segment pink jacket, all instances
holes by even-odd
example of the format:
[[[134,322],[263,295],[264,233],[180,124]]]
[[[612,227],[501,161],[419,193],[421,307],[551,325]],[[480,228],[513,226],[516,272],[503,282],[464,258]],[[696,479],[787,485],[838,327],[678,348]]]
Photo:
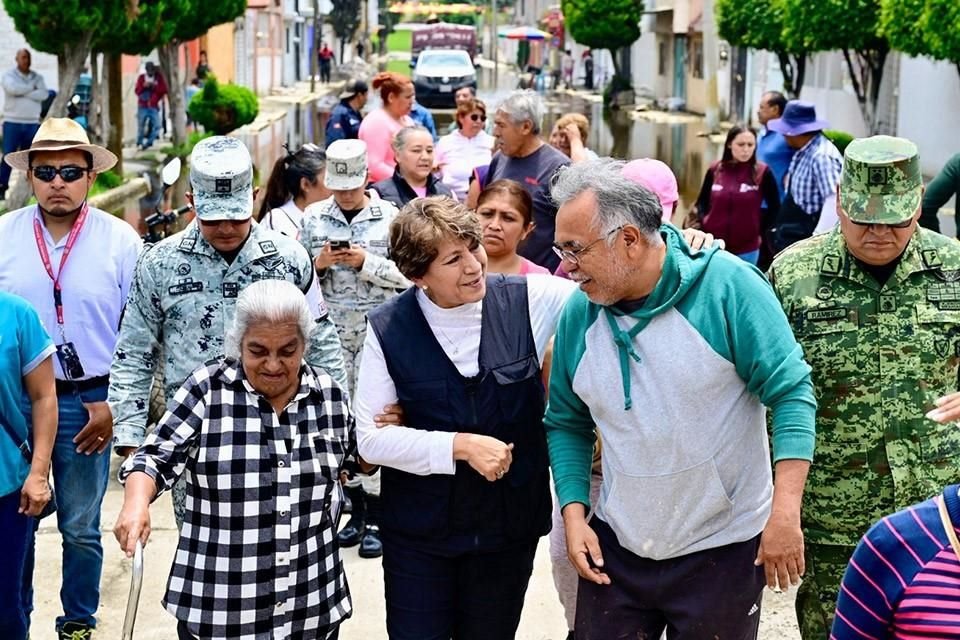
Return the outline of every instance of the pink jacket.
[[[371,112],[364,117],[359,128],[358,138],[367,144],[367,160],[370,173],[369,179],[371,183],[380,181],[392,177],[396,163],[391,145],[394,136],[403,128],[414,124],[413,120],[407,115],[399,121],[395,119],[381,108]]]

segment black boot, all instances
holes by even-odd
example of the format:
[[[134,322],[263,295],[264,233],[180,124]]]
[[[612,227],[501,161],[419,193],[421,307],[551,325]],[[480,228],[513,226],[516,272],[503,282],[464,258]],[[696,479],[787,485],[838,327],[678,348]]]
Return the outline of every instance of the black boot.
[[[367,509],[367,514],[365,526],[360,544],[359,555],[363,558],[376,558],[381,556],[383,552],[379,529],[381,510],[380,496],[366,495]]]
[[[351,517],[347,524],[337,535],[337,541],[340,547],[351,547],[359,544],[363,535],[365,514],[365,495],[361,486],[355,487],[346,487],[345,491],[350,499],[352,504]]]

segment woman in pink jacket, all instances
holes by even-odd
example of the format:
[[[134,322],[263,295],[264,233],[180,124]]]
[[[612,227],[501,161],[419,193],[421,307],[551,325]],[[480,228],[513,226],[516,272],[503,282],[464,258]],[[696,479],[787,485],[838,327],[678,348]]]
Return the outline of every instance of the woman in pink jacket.
[[[415,124],[409,115],[415,96],[414,86],[409,78],[392,72],[382,72],[373,78],[372,85],[374,90],[379,89],[383,105],[365,116],[359,128],[358,137],[366,143],[370,183],[377,182],[392,177],[396,165],[392,143],[395,135],[403,128]]]

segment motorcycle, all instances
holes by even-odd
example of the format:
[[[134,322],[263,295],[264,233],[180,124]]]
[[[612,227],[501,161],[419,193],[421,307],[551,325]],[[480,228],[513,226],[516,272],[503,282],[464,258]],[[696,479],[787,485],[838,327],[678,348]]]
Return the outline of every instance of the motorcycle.
[[[163,211],[162,207],[167,190],[179,179],[181,168],[181,158],[174,158],[164,166],[160,173],[163,186],[163,191],[157,202],[154,212],[145,219],[146,232],[142,237],[145,243],[156,243],[170,234],[170,225],[174,224],[180,216],[190,211],[192,207],[188,204],[174,209]]]

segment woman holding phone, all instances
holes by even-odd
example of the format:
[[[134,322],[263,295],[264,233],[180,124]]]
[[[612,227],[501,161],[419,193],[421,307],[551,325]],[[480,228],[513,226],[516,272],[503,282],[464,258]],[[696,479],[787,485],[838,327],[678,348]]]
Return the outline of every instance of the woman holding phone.
[[[368,182],[367,147],[364,141],[345,139],[333,142],[327,149],[327,170],[324,175],[324,184],[333,194],[330,198],[308,206],[303,219],[300,240],[313,258],[321,290],[332,318],[337,325],[347,371],[349,394],[354,391],[359,358],[365,338],[366,313],[411,285],[387,256],[389,227],[398,212],[396,207],[365,188]],[[337,536],[340,547],[360,545],[359,554],[365,558],[379,557],[382,551],[379,535],[379,475],[350,479],[345,489],[353,504],[350,520]]]

